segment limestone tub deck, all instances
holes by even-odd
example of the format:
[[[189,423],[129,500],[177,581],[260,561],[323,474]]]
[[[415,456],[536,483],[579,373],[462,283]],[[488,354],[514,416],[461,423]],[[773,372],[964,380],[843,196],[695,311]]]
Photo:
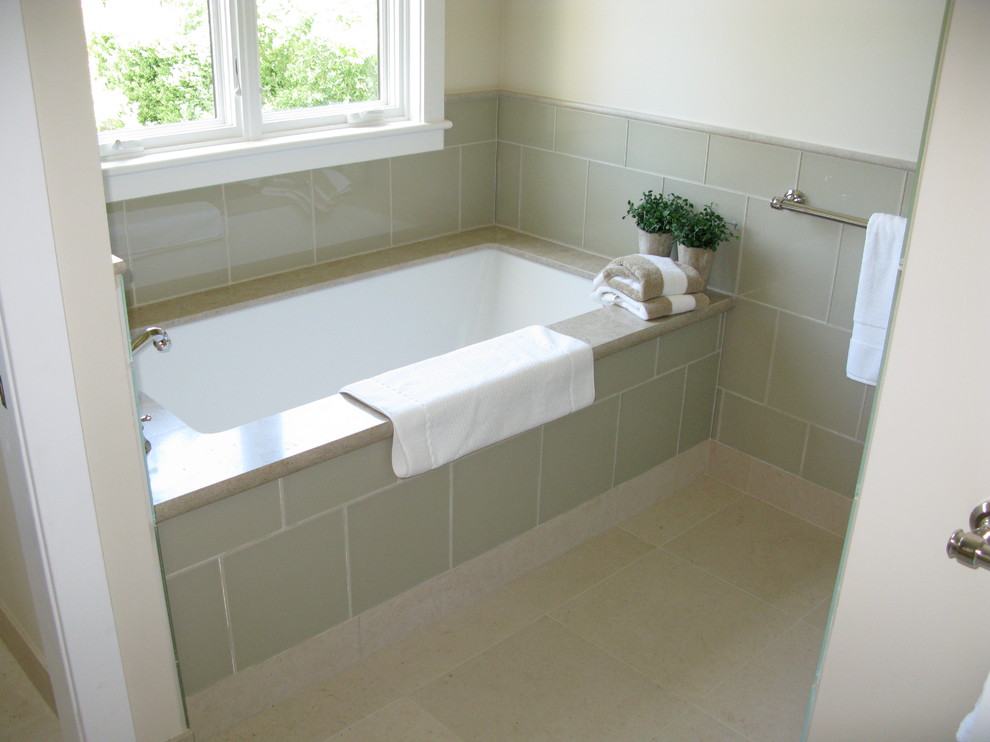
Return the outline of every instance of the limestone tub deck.
[[[147,460],[156,517],[160,522],[390,437],[393,431],[387,418],[364,406],[338,394],[216,434],[197,433],[147,397],[141,399],[141,411],[153,417],[144,424],[145,436],[154,444]],[[229,310],[265,302],[448,256],[456,252],[495,245],[499,248],[590,279],[608,262],[607,258],[497,227],[489,227],[352,257],[131,309],[128,316],[131,328],[160,325],[167,329]],[[710,305],[698,311],[646,322],[617,307],[602,307],[551,325],[552,329],[590,343],[597,360],[728,311],[734,304],[733,297],[708,290]]]

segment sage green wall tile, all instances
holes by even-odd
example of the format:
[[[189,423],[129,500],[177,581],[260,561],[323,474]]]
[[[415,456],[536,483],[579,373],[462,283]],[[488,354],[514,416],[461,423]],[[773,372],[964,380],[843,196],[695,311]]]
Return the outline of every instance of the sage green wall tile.
[[[452,122],[452,127],[445,132],[445,145],[450,146],[495,140],[496,136],[498,99],[494,97],[469,99],[447,100],[445,106],[445,117]]]
[[[521,146],[498,141],[497,151],[496,214],[495,219],[497,224],[512,228],[518,228],[519,222],[520,192],[521,164]]]
[[[279,530],[282,526],[282,521],[278,482],[275,481],[161,522],[157,525],[163,569],[168,574],[215,556]]]
[[[486,448],[453,463],[453,563],[457,565],[486,551],[537,525],[537,502],[539,483],[541,440],[541,431],[536,429]]]
[[[636,226],[631,218],[623,218],[627,211],[629,201],[637,202],[645,191],[662,192],[663,179],[657,176],[641,173],[624,168],[593,162],[589,165],[587,203],[584,225],[584,249],[609,257],[619,257],[638,252],[638,240]]]
[[[802,315],[826,321],[839,248],[840,224],[799,214],[772,210],[759,200],[751,199],[743,240],[738,293],[751,299]]]
[[[708,135],[701,132],[630,120],[626,163],[627,167],[655,173],[674,178],[700,183],[704,182],[708,143]]]
[[[648,380],[655,375],[656,359],[659,340],[645,342],[595,361],[595,384],[596,398],[600,400]]]
[[[554,106],[505,97],[500,97],[498,105],[498,139],[526,146],[544,149],[553,149],[556,111]]]
[[[741,232],[745,221],[747,210],[747,200],[745,196],[711,187],[665,177],[664,186],[664,194],[673,193],[685,197],[699,208],[710,203],[729,222],[734,225],[737,232]],[[740,251],[740,240],[731,239],[724,242],[719,246],[709,282],[711,289],[735,294],[736,290]]]
[[[799,474],[808,426],[805,422],[724,391],[721,396],[718,427],[718,440],[728,446],[794,474]]]
[[[683,328],[660,338],[660,347],[657,373],[662,373],[706,356],[714,352],[718,347],[721,316],[715,316]]]
[[[912,210],[917,187],[917,172],[911,171],[906,174],[906,180],[904,193],[898,215],[909,218]]]
[[[832,291],[828,320],[829,324],[851,330],[853,326],[853,317],[865,239],[865,229],[849,225],[843,225],[834,285]]]
[[[580,247],[582,243],[583,224],[588,168],[588,161],[561,154],[526,148],[522,152],[522,162],[520,230],[569,245]]]
[[[385,247],[391,245],[391,207],[388,160],[378,160],[349,165],[313,170],[317,260],[326,261]]]
[[[540,521],[544,522],[581,504],[611,488],[619,404],[619,397],[614,397],[544,425],[542,472],[540,499]]]
[[[343,513],[339,510],[304,523],[224,557],[224,576],[236,661],[238,670],[259,663],[349,618],[345,559]]]
[[[234,183],[223,186],[226,205],[232,280],[238,281],[313,264],[315,260],[314,209],[311,173],[307,171]]]
[[[901,205],[906,175],[903,170],[819,154],[803,153],[798,188],[804,192],[809,205],[866,219],[874,212],[898,214]]]
[[[678,453],[685,451],[711,437],[713,414],[719,370],[719,354],[715,354],[691,364],[687,368],[687,378],[685,386],[684,401],[679,438]]]
[[[773,145],[716,135],[712,135],[709,144],[708,164],[705,182],[710,185],[768,199],[776,195],[782,195],[797,182],[800,156],[799,151]]]
[[[789,314],[782,313],[779,320],[768,401],[769,405],[815,424],[852,437],[857,432],[864,395],[864,385],[846,377],[845,371],[850,332]]]
[[[232,674],[233,670],[219,565],[219,561],[212,561],[198,567],[167,578],[166,583],[170,615],[174,634],[184,693],[190,695]]]
[[[611,116],[585,112],[572,109],[559,108],[556,116],[555,151],[593,160],[622,165],[625,158],[627,119]]]
[[[446,466],[400,482],[394,486],[347,507],[353,606],[354,615],[360,613],[448,569],[449,565],[449,545],[450,471]]]
[[[869,385],[865,385],[865,397],[856,439],[862,442],[866,440],[869,432],[869,428],[872,418],[874,412],[876,387]]]
[[[764,402],[766,398],[768,381],[777,321],[778,310],[739,298],[733,309],[727,314],[719,386],[757,401]]]
[[[495,218],[496,158],[496,142],[485,142],[461,147],[461,212],[460,229],[465,230],[492,224]]]
[[[810,481],[831,490],[850,497],[854,495],[864,450],[863,443],[848,439],[817,427],[811,426],[801,476]]]
[[[223,285],[229,282],[223,191],[220,185],[129,200],[118,205],[110,222],[112,245],[115,252],[127,260],[130,275],[129,282],[139,304]]]
[[[460,160],[458,148],[442,150],[393,158],[391,164],[393,211],[393,244],[400,244],[454,232],[459,229],[459,180]]]
[[[286,521],[290,524],[338,506],[394,483],[396,479],[391,464],[391,439],[374,443],[317,465],[298,471],[283,478],[282,482]]]
[[[629,480],[676,455],[684,393],[685,369],[678,369],[621,394],[618,442],[616,448],[615,484]]]

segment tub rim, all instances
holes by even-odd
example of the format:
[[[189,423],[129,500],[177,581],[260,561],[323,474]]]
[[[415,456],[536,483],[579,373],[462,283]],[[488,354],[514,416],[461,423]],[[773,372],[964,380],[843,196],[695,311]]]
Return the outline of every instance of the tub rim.
[[[153,415],[145,425],[145,435],[154,442],[148,458],[149,480],[156,521],[161,522],[391,437],[393,428],[386,417],[355,400],[337,394],[218,433],[197,433],[145,395],[139,394],[141,412]],[[380,251],[135,308],[129,312],[131,325],[158,324],[166,329],[204,318],[471,251],[493,248],[590,279],[612,259],[501,228],[487,228]],[[591,344],[596,360],[728,311],[736,303],[732,296],[708,290],[709,307],[648,322],[614,306],[597,308],[548,326],[552,329]]]

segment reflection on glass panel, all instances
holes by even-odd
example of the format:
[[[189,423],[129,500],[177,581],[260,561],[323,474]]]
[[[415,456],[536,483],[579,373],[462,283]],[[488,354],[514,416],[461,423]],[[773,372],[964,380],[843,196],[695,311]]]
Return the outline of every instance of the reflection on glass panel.
[[[89,55],[96,121],[101,131],[131,129],[163,124],[208,120],[216,117],[209,10],[207,0],[82,0]]]
[[[379,13],[378,0],[258,0],[258,32],[263,110],[269,112],[308,108],[342,103],[374,101],[380,97],[379,72]]]

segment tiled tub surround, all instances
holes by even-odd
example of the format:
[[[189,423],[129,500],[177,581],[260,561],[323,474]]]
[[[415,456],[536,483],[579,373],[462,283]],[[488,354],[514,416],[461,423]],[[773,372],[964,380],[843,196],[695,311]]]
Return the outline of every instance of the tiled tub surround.
[[[872,389],[847,379],[843,373],[865,230],[808,216],[769,209],[768,198],[798,186],[814,205],[865,218],[875,210],[908,214],[915,164],[704,126],[502,93],[450,96],[446,151],[286,176],[289,181],[236,184],[108,205],[115,251],[129,259],[131,299],[138,305],[278,271],[494,223],[611,258],[636,250],[632,223],[621,219],[627,200],[650,188],[681,193],[697,203],[716,202],[721,212],[741,226],[742,238],[721,246],[712,279],[714,289],[737,296],[738,306],[727,326],[713,438],[815,484],[852,496],[873,401]],[[191,243],[166,249],[141,237],[148,223],[177,227],[195,225],[197,214],[201,225],[183,238]],[[316,197],[317,184],[324,195],[335,182],[344,192]]]
[[[733,305],[731,299],[712,292],[707,310],[648,323],[614,307],[595,310],[551,326],[592,343],[596,358],[596,403],[591,407],[412,479],[397,481],[390,466],[390,424],[378,414],[338,396],[224,433],[198,436],[160,411],[146,431],[155,444],[148,462],[152,478],[176,489],[155,506],[171,609],[186,692],[210,697],[245,683],[243,672],[308,641],[330,646],[362,623],[360,651],[376,646],[471,595],[477,597],[520,572],[512,566],[535,567],[534,554],[556,553],[614,523],[614,512],[631,513],[704,470],[714,405],[723,312]],[[497,235],[517,251],[566,264],[590,277],[605,259],[506,231],[484,230],[390,252],[394,260],[440,253]],[[222,295],[269,292],[293,280],[355,270],[370,259],[381,265],[389,256],[378,253],[307,271],[135,311],[132,322],[177,312],[180,305],[213,304]],[[423,584],[459,582],[465,572],[480,569],[487,577],[420,602]],[[397,602],[398,627],[381,627],[381,605]],[[508,544],[533,532],[526,548]],[[242,692],[226,693],[223,708]]]
[[[499,100],[496,223],[612,258],[636,250],[632,224],[620,218],[628,201],[647,189],[678,193],[698,204],[714,202],[721,213],[740,226],[741,238],[720,246],[710,285],[737,298],[737,306],[727,320],[713,438],[813,484],[851,497],[854,492],[873,400],[873,389],[845,377],[845,362],[866,229],[769,208],[769,199],[795,186],[805,192],[811,205],[864,218],[875,212],[909,214],[915,164],[701,126],[679,126],[646,117],[503,93]]]

